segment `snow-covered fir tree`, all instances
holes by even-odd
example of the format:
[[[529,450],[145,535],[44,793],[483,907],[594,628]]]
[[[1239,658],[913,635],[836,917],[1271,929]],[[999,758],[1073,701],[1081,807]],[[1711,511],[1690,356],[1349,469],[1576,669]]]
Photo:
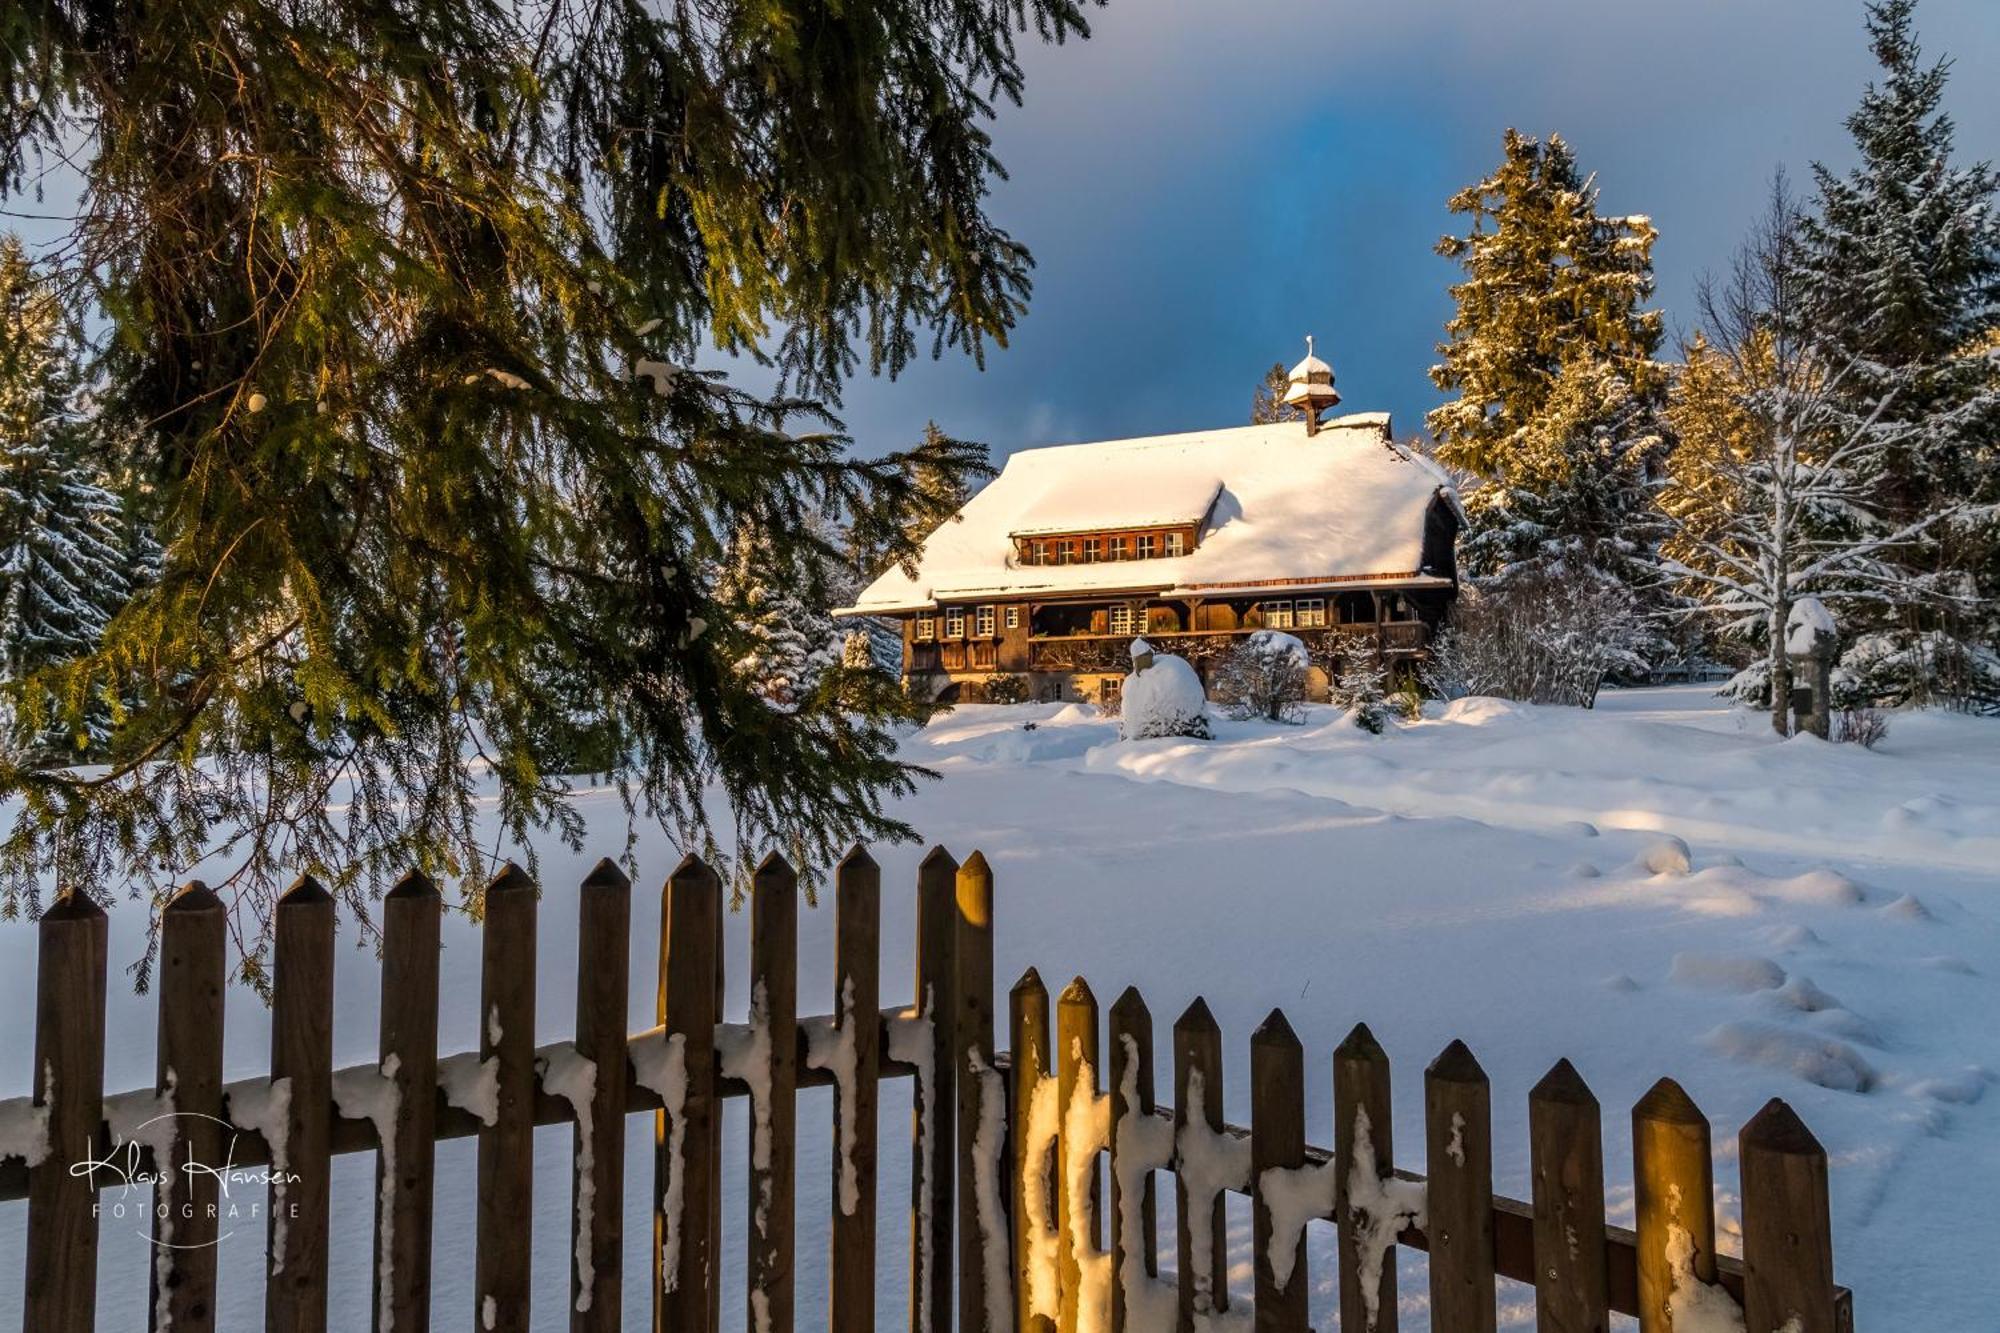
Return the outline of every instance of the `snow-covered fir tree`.
[[[1251,424],[1267,424],[1300,418],[1298,408],[1285,404],[1284,398],[1289,386],[1289,375],[1283,363],[1274,363],[1266,373],[1253,393],[1250,420]]]
[[[1762,644],[1762,658],[1733,682],[1737,693],[1770,702],[1775,730],[1788,735],[1791,674],[1784,629],[1801,598],[1816,597],[1850,625],[1905,607],[1950,607],[1964,592],[1954,581],[1903,565],[1898,555],[1979,512],[1971,501],[1938,499],[1913,514],[1897,504],[1886,480],[1914,427],[1885,425],[1894,398],[1884,394],[1861,414],[1846,387],[1869,368],[1858,356],[1837,347],[1808,320],[1797,212],[1779,184],[1768,212],[1741,253],[1730,281],[1703,292],[1704,334],[1692,343],[1670,407],[1679,441],[1661,500],[1674,529],[1666,548],[1668,568],[1715,618],[1721,630]],[[2000,677],[1990,654],[1974,654],[1967,669]],[[1835,688],[1869,694],[1850,667]],[[1909,664],[1870,660],[1885,672]]]
[[[1991,340],[2000,319],[2000,183],[1987,163],[1954,164],[1954,124],[1941,108],[1950,62],[1924,60],[1913,26],[1915,0],[1883,0],[1867,10],[1867,30],[1882,77],[1869,85],[1847,124],[1860,161],[1846,174],[1816,164],[1814,207],[1800,227],[1803,315],[1847,369],[1837,393],[1850,416],[1869,419],[1885,450],[1877,503],[1883,518],[1901,526],[1963,497],[2000,501],[2000,391]],[[1971,596],[1881,605],[1859,622],[1865,633],[1849,637],[1849,669],[1871,671],[1878,691],[1899,699],[1943,698],[1998,706],[1973,665],[1983,649],[2000,643],[2000,535],[1991,522],[1933,528],[1909,546],[1879,554],[1918,577],[1968,584]]]
[[[796,706],[812,692],[824,671],[844,662],[844,636],[831,617],[834,578],[841,565],[841,553],[829,540],[831,526],[823,518],[815,524],[820,536],[811,547],[797,545],[789,554],[778,551],[755,524],[745,523],[734,535],[715,581],[714,600],[729,622],[718,631],[731,645],[734,671],[769,701],[782,709]]]
[[[1665,443],[1662,419],[1667,373],[1655,357],[1662,333],[1662,315],[1651,308],[1653,225],[1644,216],[1608,217],[1597,212],[1598,191],[1559,136],[1540,141],[1509,130],[1498,170],[1450,199],[1451,211],[1471,218],[1469,234],[1445,236],[1437,251],[1462,265],[1465,278],[1450,289],[1457,306],[1430,377],[1455,398],[1427,416],[1440,463],[1479,480],[1465,500],[1468,523],[1460,554],[1466,574],[1490,587],[1561,567],[1627,589],[1636,616],[1657,596],[1656,545],[1660,532],[1652,500]]]
[[[107,622],[126,598],[128,576],[145,552],[129,549],[118,496],[101,484],[90,444],[94,425],[79,406],[79,355],[55,293],[30,261],[17,238],[0,236],[0,677],[11,682],[94,651]],[[9,732],[25,726],[32,734],[11,736],[8,741],[59,754],[86,752],[103,738],[103,711],[78,700],[78,717],[64,725],[41,696],[26,717],[10,711]]]

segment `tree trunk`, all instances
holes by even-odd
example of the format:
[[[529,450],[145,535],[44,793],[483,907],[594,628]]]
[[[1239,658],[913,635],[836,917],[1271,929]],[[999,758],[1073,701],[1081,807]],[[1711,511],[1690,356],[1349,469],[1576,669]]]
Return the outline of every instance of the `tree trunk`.
[[[1786,626],[1791,610],[1790,601],[1783,601],[1773,607],[1769,638],[1769,670],[1773,729],[1781,738],[1791,735],[1790,723],[1792,679],[1791,664],[1786,649]]]

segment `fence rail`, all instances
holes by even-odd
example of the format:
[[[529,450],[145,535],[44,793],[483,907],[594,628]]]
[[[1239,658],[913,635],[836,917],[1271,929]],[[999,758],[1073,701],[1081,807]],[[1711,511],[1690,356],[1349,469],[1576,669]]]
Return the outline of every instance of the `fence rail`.
[[[835,873],[835,987],[829,1014],[797,1015],[797,876],[775,856],[751,880],[747,1023],[723,1023],[722,884],[698,859],[684,860],[664,887],[657,1028],[626,1032],[630,882],[605,861],[581,885],[575,1040],[534,1048],[537,889],[511,867],[484,894],[480,1047],[440,1058],[436,1046],[441,898],[427,879],[407,877],[385,901],[379,1061],[336,1071],[331,1066],[333,902],[303,879],[277,905],[270,1078],[222,1084],[223,904],[197,883],[175,896],[162,917],[157,1079],[146,1090],[103,1096],[107,918],[85,895],[66,893],[41,917],[33,1094],[0,1106],[0,1201],[27,1200],[25,1327],[31,1333],[86,1333],[96,1324],[96,1191],[114,1180],[69,1166],[131,1144],[166,1176],[148,1304],[152,1327],[186,1333],[215,1327],[213,1184],[173,1164],[210,1161],[233,1126],[236,1166],[281,1168],[268,1217],[267,1329],[326,1329],[330,1156],[375,1153],[373,1327],[380,1333],[429,1327],[433,1145],[478,1138],[474,1328],[528,1328],[533,1128],[571,1124],[570,1327],[580,1333],[622,1328],[626,1115],[655,1116],[651,1312],[654,1329],[706,1333],[720,1323],[721,1100],[749,1099],[747,1327],[781,1333],[794,1327],[796,1091],[832,1087],[833,1175],[824,1322],[837,1333],[873,1333],[878,1232],[876,1096],[881,1079],[911,1079],[910,1329],[1003,1331],[1307,1329],[1308,1224],[1335,1225],[1341,1328],[1392,1333],[1398,1326],[1396,1247],[1426,1252],[1432,1327],[1474,1333],[1495,1328],[1498,1278],[1532,1285],[1540,1330],[1604,1330],[1613,1311],[1661,1333],[1728,1299],[1756,1331],[1848,1333],[1852,1299],[1833,1279],[1825,1152],[1783,1102],[1772,1101],[1739,1135],[1744,1258],[1716,1254],[1709,1123],[1681,1088],[1663,1079],[1632,1110],[1637,1228],[1606,1226],[1600,1106],[1573,1067],[1560,1061],[1529,1095],[1533,1201],[1494,1196],[1488,1079],[1469,1049],[1454,1041],[1423,1073],[1426,1177],[1395,1167],[1389,1058],[1362,1025],[1333,1052],[1331,1147],[1307,1142],[1305,1050],[1279,1010],[1249,1038],[1250,1125],[1224,1118],[1224,1034],[1199,998],[1174,1023],[1163,1059],[1170,1101],[1156,1101],[1154,1019],[1130,988],[1104,1014],[1081,977],[1054,1000],[1032,968],[1006,996],[1009,1052],[995,1049],[994,883],[982,855],[960,865],[938,848],[919,867],[913,1003],[880,1006],[880,870],[858,849]],[[1232,1192],[1253,1200],[1254,1293],[1248,1310],[1231,1310],[1223,1201]]]

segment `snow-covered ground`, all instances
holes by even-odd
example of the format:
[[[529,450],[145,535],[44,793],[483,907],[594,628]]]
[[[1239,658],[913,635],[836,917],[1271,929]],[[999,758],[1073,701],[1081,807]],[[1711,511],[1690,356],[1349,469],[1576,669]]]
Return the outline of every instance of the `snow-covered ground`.
[[[1770,1095],[1788,1098],[1831,1152],[1837,1267],[1865,1328],[1984,1329],[1996,1326],[1988,1252],[2000,1235],[2000,1022],[2000,722],[1941,715],[1898,716],[1879,751],[1773,738],[1764,722],[1690,688],[1606,693],[1595,713],[1466,700],[1372,738],[1321,708],[1302,726],[1218,721],[1216,740],[1116,742],[1116,724],[1078,706],[963,707],[907,741],[905,755],[941,773],[901,808],[918,829],[962,855],[981,847],[995,866],[1000,988],[1033,963],[1054,988],[1081,972],[1106,1004],[1128,983],[1142,988],[1161,1030],[1199,993],[1224,1025],[1230,1118],[1247,1118],[1247,1037],[1269,1008],[1282,1006],[1309,1049],[1312,1139],[1330,1140],[1330,1050],[1355,1020],[1368,1021],[1396,1066],[1398,1163],[1422,1169],[1419,1081],[1423,1065],[1454,1036],[1467,1040],[1493,1079],[1498,1187],[1527,1198],[1526,1091],[1557,1057],[1571,1057],[1603,1101],[1614,1220],[1629,1221],[1629,1106],[1659,1074],[1678,1077],[1714,1121],[1726,1227],[1733,1212],[1734,1132]],[[584,798],[599,834],[588,857],[546,856],[538,1042],[568,1036],[574,990],[573,883],[623,835],[614,794]],[[440,1149],[437,1318],[447,1324],[471,1315],[472,1147]],[[562,1323],[569,1210],[565,1131],[543,1130],[536,1188],[537,1327]],[[800,1108],[800,1315],[812,1324],[825,1287],[824,1223],[830,1174],[824,1093]],[[348,1158],[336,1177],[335,1327],[363,1327],[368,1297],[368,1162]],[[117,968],[137,956],[143,923],[130,907],[114,915],[110,1087],[144,1083],[152,1071],[153,1006],[121,984]],[[899,1087],[883,1099],[882,1317],[901,1317],[908,1106]],[[100,1328],[139,1326],[148,1271],[143,1224],[107,1224],[100,1273],[111,1307]],[[885,869],[885,1002],[907,998],[911,879],[922,848],[876,849]],[[356,1063],[374,1052],[376,968],[371,954],[351,949],[340,958],[336,1059]],[[468,926],[447,930],[442,1049],[464,1049],[476,1039],[478,950]],[[649,1024],[657,887],[674,855],[658,836],[641,841],[644,891],[634,900],[633,1023]],[[631,1124],[628,1312],[645,1310],[649,1122]],[[224,1328],[255,1326],[260,1223],[223,1242]],[[741,1105],[733,1104],[724,1325],[742,1327]],[[830,1008],[830,911],[802,913],[801,1010]],[[0,926],[0,1003],[23,1017],[33,1005],[33,928]],[[236,994],[226,1040],[230,1078],[258,1073],[269,1049],[260,1006]],[[17,1323],[23,1209],[0,1206],[0,1324]],[[25,1092],[31,1030],[20,1020],[0,1028],[0,1094]],[[1310,1244],[1316,1327],[1333,1328],[1331,1230],[1315,1225]],[[1422,1327],[1422,1259],[1404,1263],[1405,1327]],[[731,918],[732,1017],[741,1017],[744,920]],[[1248,1290],[1247,1213],[1235,1208],[1236,1290]],[[1530,1293],[1503,1292],[1505,1322],[1532,1327]]]

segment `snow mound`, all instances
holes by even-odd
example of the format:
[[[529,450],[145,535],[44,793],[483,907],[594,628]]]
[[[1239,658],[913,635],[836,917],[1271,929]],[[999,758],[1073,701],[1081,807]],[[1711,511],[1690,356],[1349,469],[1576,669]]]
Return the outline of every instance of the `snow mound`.
[[[1266,630],[1255,631],[1245,640],[1244,647],[1256,655],[1269,658],[1288,657],[1300,667],[1304,668],[1310,666],[1310,656],[1305,644],[1295,636],[1276,630]]]
[[[1926,905],[1914,894],[1904,893],[1879,910],[1879,915],[1887,919],[1909,922],[1921,922],[1935,919]]]
[[[1509,722],[1524,721],[1534,716],[1532,706],[1492,696],[1468,696],[1450,701],[1441,712],[1439,721],[1460,725],[1481,726]]]
[[[1847,1043],[1768,1023],[1740,1021],[1722,1024],[1703,1038],[1706,1045],[1724,1058],[1781,1072],[1830,1090],[1864,1093],[1875,1087],[1879,1077],[1865,1059]]]
[[[1684,875],[1688,873],[1691,861],[1691,853],[1686,841],[1672,835],[1663,835],[1647,845],[1636,858],[1636,864],[1655,875]]]
[[[1837,999],[1819,987],[1810,979],[1803,976],[1793,976],[1770,994],[1770,998],[1775,1004],[1804,1013],[1813,1013],[1844,1008]]]
[[[1777,989],[1786,983],[1786,971],[1772,959],[1753,955],[1716,955],[1683,952],[1673,955],[1669,978],[1680,984],[1705,989],[1744,993]]]
[[[1595,838],[1601,835],[1596,825],[1588,821],[1580,820],[1571,820],[1564,823],[1563,827],[1566,831],[1581,837]]]
[[[1821,868],[1790,878],[1774,879],[1764,886],[1764,891],[1773,897],[1792,903],[1821,906],[1842,907],[1859,905],[1866,900],[1866,890],[1851,878],[1831,869]]]
[[[1989,1084],[1997,1079],[1992,1071],[1976,1065],[1970,1066],[1956,1074],[1921,1080],[1910,1085],[1906,1090],[1910,1096],[1957,1105],[1972,1105],[1980,1100]]]
[[[1772,947],[1780,951],[1792,951],[1813,947],[1824,947],[1826,941],[1808,926],[1794,923],[1774,928],[1767,937]]]
[[[1150,668],[1126,676],[1121,694],[1121,735],[1124,740],[1182,736],[1206,738],[1211,734],[1207,719],[1205,689],[1192,667],[1185,660],[1169,655],[1156,655]]]

